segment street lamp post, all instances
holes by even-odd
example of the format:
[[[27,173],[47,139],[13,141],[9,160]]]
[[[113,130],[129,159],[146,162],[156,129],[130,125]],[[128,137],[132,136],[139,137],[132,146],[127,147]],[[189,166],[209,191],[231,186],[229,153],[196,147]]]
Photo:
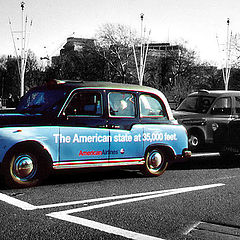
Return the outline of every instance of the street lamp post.
[[[139,85],[143,85],[144,73],[146,64],[146,60],[148,51],[149,42],[150,30],[149,33],[148,38],[146,42],[145,35],[145,28],[143,32],[143,20],[144,16],[143,12],[140,16],[141,22],[141,28],[140,45],[140,56],[139,65],[138,67],[138,62],[134,45],[133,46],[133,50],[136,67],[138,80],[139,80]],[[143,33],[144,31],[144,35]]]
[[[24,68],[24,63],[25,59],[24,58],[25,54],[24,43],[25,42],[24,35],[27,35],[25,34],[24,33],[24,7],[25,3],[23,2],[21,2],[22,16],[22,22],[21,39],[21,60],[20,64],[21,62],[20,78],[20,85],[21,83],[20,92],[20,93],[21,98],[24,94],[24,77],[25,73]]]
[[[28,24],[28,20],[26,16],[25,21],[24,20],[24,13],[25,3],[22,1],[20,5],[21,9],[21,31],[13,31],[12,29],[11,22],[9,19],[9,23],[12,37],[13,41],[16,58],[17,58],[18,68],[20,79],[20,97],[22,97],[24,95],[25,89],[24,85],[25,87],[24,81],[26,65],[28,53],[28,43],[30,35],[30,29],[32,26],[32,20],[30,23],[28,31],[27,30]],[[18,34],[20,33],[21,35],[21,46],[20,51],[21,49],[20,58],[17,51],[16,42],[15,44],[14,34]]]

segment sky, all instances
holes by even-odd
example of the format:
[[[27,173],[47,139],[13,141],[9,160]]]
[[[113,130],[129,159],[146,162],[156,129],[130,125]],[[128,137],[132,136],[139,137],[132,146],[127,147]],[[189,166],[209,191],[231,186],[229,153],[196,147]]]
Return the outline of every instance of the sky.
[[[25,4],[24,13],[29,19],[28,25],[32,19],[32,26],[28,27],[29,31],[29,42],[28,47],[39,57],[43,57],[47,55],[55,55],[59,52],[59,48],[66,42],[67,37],[94,38],[97,30],[105,23],[122,24],[126,25],[134,29],[140,33],[141,27],[140,13],[144,13],[144,21],[143,23],[147,30],[151,30],[150,38],[152,42],[169,42],[172,44],[186,42],[186,46],[196,51],[200,57],[202,61],[214,62],[218,62],[220,57],[219,51],[223,49],[226,42],[227,32],[227,19],[230,19],[229,29],[235,34],[240,33],[240,0],[24,0]],[[14,55],[14,46],[10,28],[9,19],[10,19],[16,46],[17,48],[21,46],[21,42],[17,38],[22,27],[22,11],[20,5],[21,1],[15,0],[0,0],[0,56],[4,54],[10,55]]]

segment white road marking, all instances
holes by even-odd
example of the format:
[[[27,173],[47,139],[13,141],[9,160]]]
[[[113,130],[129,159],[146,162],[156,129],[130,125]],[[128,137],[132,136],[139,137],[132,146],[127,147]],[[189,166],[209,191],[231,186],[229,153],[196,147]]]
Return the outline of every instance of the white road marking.
[[[38,205],[40,206],[32,205],[30,204],[17,199],[4,194],[0,193],[0,200],[8,203],[9,204],[22,208],[24,210],[31,210],[40,209],[53,208],[66,206],[75,205],[85,204],[97,202],[113,200],[122,199],[131,198],[149,195],[153,195],[161,193],[166,193],[168,192],[178,190],[176,189],[171,189],[169,190],[165,190],[155,191],[140,193],[133,194],[123,195],[108,197],[99,198],[82,200],[69,202],[59,203],[44,205]]]
[[[113,206],[123,204],[150,199],[171,195],[187,192],[213,188],[225,185],[226,184],[218,183],[220,184],[215,184],[199,186],[182,188],[170,190],[166,190],[156,194],[145,196],[137,197],[129,199],[122,200],[105,203],[89,206],[69,210],[54,212],[46,215],[48,216],[62,220],[67,221],[87,227],[99,230],[103,232],[110,233],[121,236],[131,239],[140,240],[163,240],[162,238],[158,238],[151,236],[138,233],[115,227],[97,222],[91,220],[85,219],[79,217],[71,216],[69,214],[86,211],[90,211],[90,210]]]
[[[98,202],[105,201],[122,199],[139,197],[144,196],[148,196],[160,194],[160,195],[170,193],[177,191],[181,191],[186,192],[186,188],[189,191],[200,190],[205,188],[209,188],[209,186],[215,187],[220,186],[225,184],[218,185],[220,184],[210,184],[212,185],[207,185],[191,187],[173,189],[165,190],[155,191],[140,193],[125,195],[123,195],[108,197],[99,198],[82,200],[69,202],[52,204],[44,205],[38,205],[40,206],[33,205],[17,199],[9,196],[5,194],[0,193],[0,200],[12,205],[16,206],[24,210],[29,210],[42,209],[58,207],[83,204]],[[149,197],[145,198],[148,199]],[[200,189],[195,189],[198,188]]]
[[[17,206],[18,207],[24,210],[34,210],[36,207],[35,206],[23,201],[17,199],[12,197],[5,194],[0,193],[0,200],[5,202],[11,205]]]
[[[116,227],[98,222],[82,218],[68,215],[68,214],[63,213],[59,213],[55,212],[57,213],[48,214],[48,216],[49,216],[62,220],[88,227],[104,232],[124,237],[129,239],[140,240],[164,240],[164,239],[147,235],[131,231]]]
[[[41,209],[57,207],[67,206],[71,205],[75,205],[91,203],[105,201],[121,199],[131,198],[143,196],[150,195],[154,195],[159,193],[163,193],[173,191],[178,189],[171,189],[169,190],[165,190],[155,191],[140,193],[124,195],[120,195],[116,196],[99,198],[82,200],[78,201],[67,202],[65,203],[60,203],[44,205],[36,206],[35,208]]]
[[[78,208],[62,211],[60,212],[63,212],[67,214],[71,214],[71,213],[87,211],[94,209],[106,207],[134,202],[146,200],[160,197],[178,194],[188,192],[206,189],[213,188],[225,185],[225,184],[220,183],[218,184],[213,184],[200,186],[181,188],[177,189],[167,190],[162,191],[152,192],[155,193],[150,195],[138,197],[122,200],[104,203],[96,205],[89,206]]]
[[[121,236],[131,239],[138,240],[164,240],[164,239],[151,236],[143,234],[130,231],[105,224],[82,218],[68,215],[70,214],[79,212],[88,211],[95,209],[103,208],[117,205],[131,203],[151,199],[172,195],[189,192],[224,186],[226,184],[218,183],[219,184],[214,184],[182,188],[149,192],[133,194],[116,196],[85,200],[63,203],[36,206],[1,193],[0,194],[0,200],[12,205],[16,206],[24,210],[29,210],[49,208],[56,207],[90,203],[115,200],[111,202],[102,203],[90,206],[86,206],[79,208],[72,209],[63,211],[53,212],[47,215],[47,216],[81,225],[87,227],[95,229],[103,232],[110,233]]]

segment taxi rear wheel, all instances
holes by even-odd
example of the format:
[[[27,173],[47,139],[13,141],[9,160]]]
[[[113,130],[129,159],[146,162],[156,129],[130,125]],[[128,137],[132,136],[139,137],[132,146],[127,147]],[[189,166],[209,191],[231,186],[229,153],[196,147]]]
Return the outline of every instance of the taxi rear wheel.
[[[8,154],[8,155],[3,164],[3,172],[4,178],[6,185],[12,188],[21,188],[30,187],[34,186],[39,185],[43,178],[43,164],[41,164],[45,161],[40,161],[42,156],[41,151],[37,150],[27,149],[25,151],[19,150],[21,149],[17,149]]]
[[[142,169],[142,173],[146,176],[159,176],[164,173],[168,165],[167,159],[167,155],[164,150],[158,149],[153,149],[148,152],[146,156],[144,168]]]

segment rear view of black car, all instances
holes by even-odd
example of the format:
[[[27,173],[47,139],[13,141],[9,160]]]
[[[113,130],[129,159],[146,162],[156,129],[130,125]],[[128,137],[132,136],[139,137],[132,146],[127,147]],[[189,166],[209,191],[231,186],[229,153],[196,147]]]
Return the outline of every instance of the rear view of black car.
[[[214,143],[216,148],[220,153],[221,156],[226,157],[232,157],[240,153],[240,119],[235,119],[226,124],[221,124],[218,128],[214,133]]]

